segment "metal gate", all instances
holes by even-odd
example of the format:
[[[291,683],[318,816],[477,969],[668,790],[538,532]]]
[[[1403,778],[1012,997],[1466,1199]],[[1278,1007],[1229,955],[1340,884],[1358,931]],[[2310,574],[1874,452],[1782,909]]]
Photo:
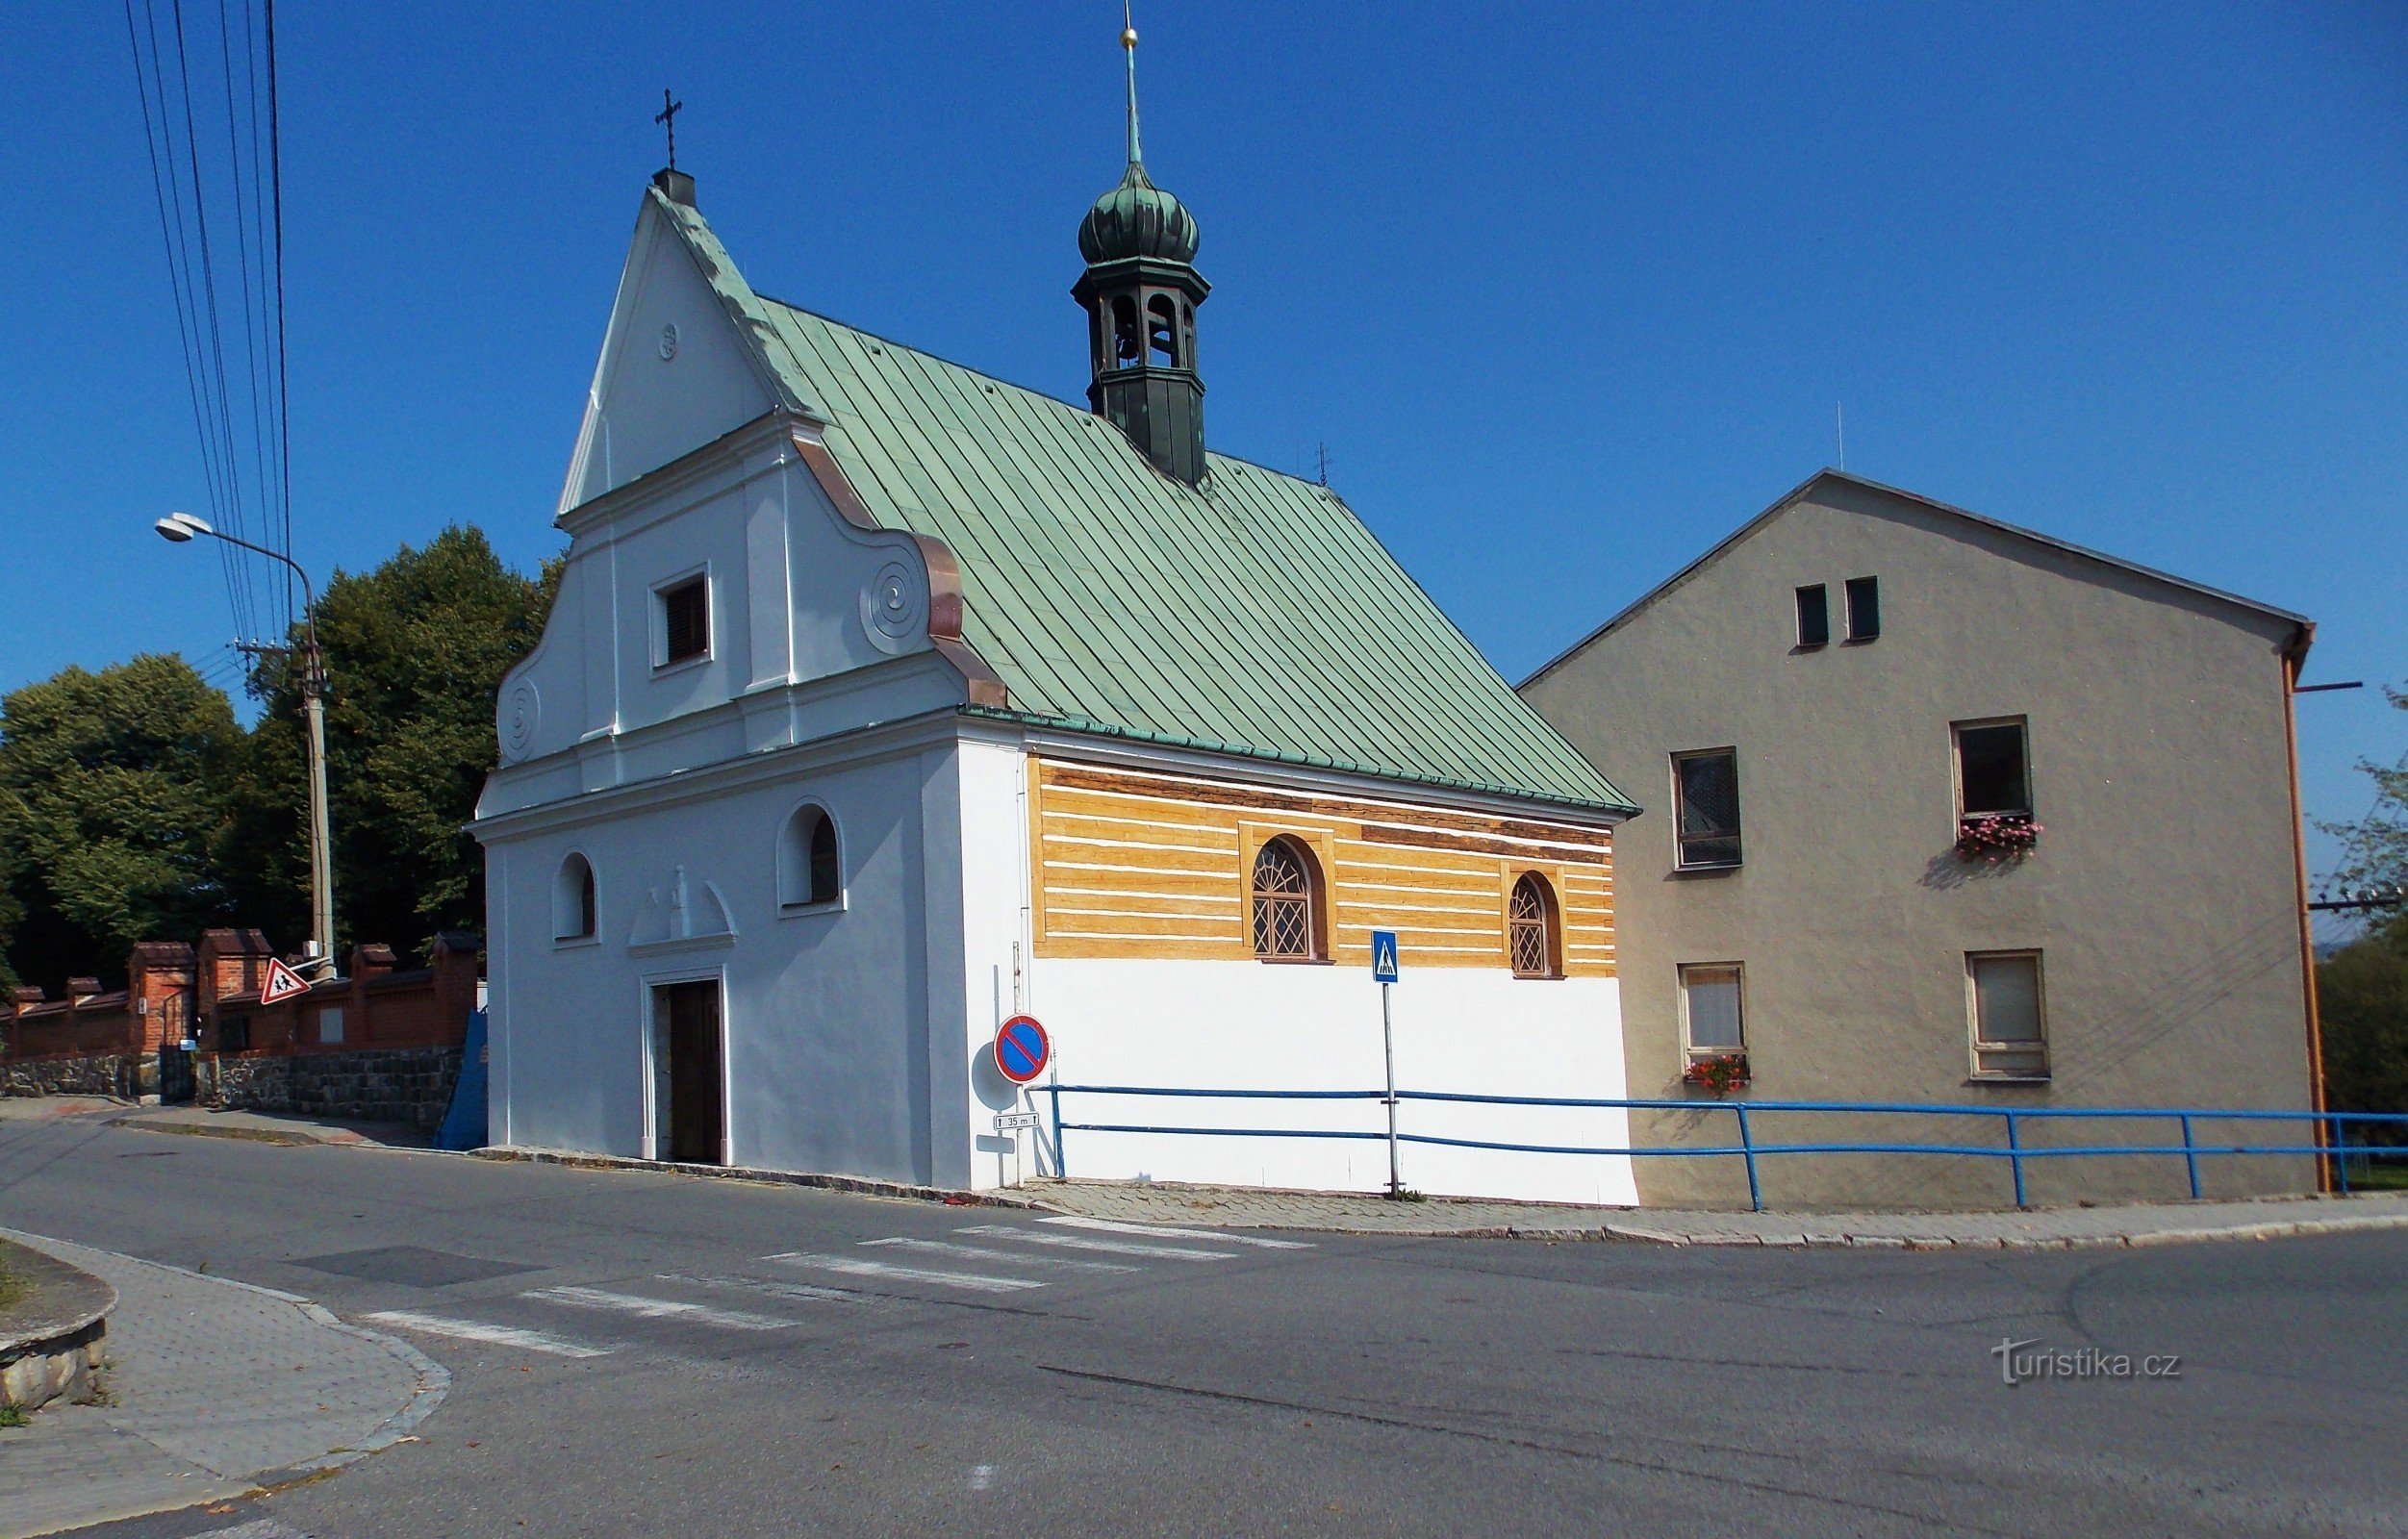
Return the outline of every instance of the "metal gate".
[[[164,1044],[159,1053],[159,1091],[162,1104],[188,1104],[193,1100],[195,1091],[194,1053],[172,1044]]]

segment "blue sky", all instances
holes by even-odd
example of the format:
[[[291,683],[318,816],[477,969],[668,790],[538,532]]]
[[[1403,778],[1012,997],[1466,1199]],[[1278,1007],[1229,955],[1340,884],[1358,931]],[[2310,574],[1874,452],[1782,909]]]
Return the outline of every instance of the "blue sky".
[[[1829,461],[1843,401],[1850,469],[2316,617],[2315,678],[2408,679],[2408,9],[2337,2],[2246,7],[1142,5],[1148,164],[1199,214],[1213,299],[1201,317],[1214,445],[1291,470],[1328,442],[1332,482],[1509,677],[1518,677]],[[1118,8],[1095,4],[797,7],[434,4],[285,7],[281,21],[296,549],[315,571],[362,567],[464,519],[526,567],[558,547],[549,520],[643,179],[660,164],[659,89],[681,95],[680,154],[719,232],[761,290],[1065,397],[1083,390],[1075,221],[1120,169]],[[17,236],[0,246],[18,341],[0,378],[0,688],[152,649],[210,660],[235,631],[215,561],[148,533],[159,512],[205,503],[121,10],[59,4],[15,10],[1,72],[18,171]],[[2311,813],[2356,817],[2370,798],[2352,761],[2408,750],[2408,719],[2371,690],[2301,701]]]

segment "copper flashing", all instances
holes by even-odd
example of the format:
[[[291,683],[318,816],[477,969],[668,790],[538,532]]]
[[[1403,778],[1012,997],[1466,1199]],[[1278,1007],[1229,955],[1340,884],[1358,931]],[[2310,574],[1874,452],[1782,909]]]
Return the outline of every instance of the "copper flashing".
[[[903,535],[916,543],[926,573],[929,590],[927,634],[935,649],[962,674],[968,686],[970,704],[1001,709],[1009,707],[1008,692],[1001,679],[963,638],[964,601],[960,567],[949,545],[934,537],[887,528],[876,521],[824,444],[798,432],[791,437],[797,453],[841,516],[851,525],[865,531]]]

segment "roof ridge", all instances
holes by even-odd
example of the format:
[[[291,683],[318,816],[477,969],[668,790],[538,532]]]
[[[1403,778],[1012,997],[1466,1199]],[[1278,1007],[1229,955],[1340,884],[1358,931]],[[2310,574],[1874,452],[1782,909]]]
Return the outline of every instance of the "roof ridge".
[[[810,307],[779,298],[756,289],[753,294],[763,302],[845,330],[886,346],[908,353],[1085,417],[1095,416],[1091,409],[1073,400],[1009,379],[974,365],[967,364]],[[1207,456],[1286,480],[1343,500],[1334,489],[1296,473],[1208,446]]]

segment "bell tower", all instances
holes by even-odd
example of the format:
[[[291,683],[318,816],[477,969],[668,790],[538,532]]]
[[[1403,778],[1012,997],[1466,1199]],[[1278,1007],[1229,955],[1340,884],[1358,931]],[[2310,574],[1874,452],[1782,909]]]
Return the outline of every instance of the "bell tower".
[[[1087,315],[1091,357],[1090,406],[1123,432],[1159,471],[1193,486],[1205,474],[1201,379],[1197,366],[1195,312],[1210,290],[1192,264],[1201,238],[1196,221],[1174,195],[1153,185],[1142,164],[1134,68],[1135,30],[1126,25],[1120,39],[1128,56],[1127,166],[1122,182],[1097,200],[1080,223],[1077,242],[1088,266],[1071,292]]]

